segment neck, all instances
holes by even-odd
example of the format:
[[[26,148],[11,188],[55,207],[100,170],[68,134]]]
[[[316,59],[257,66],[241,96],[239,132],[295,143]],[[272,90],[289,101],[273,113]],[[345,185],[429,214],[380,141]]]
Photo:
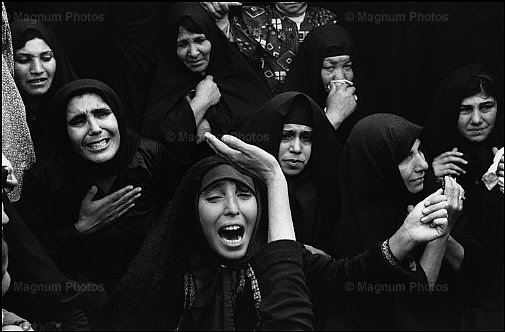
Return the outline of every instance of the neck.
[[[299,17],[305,14],[306,10],[308,5],[306,4],[297,12],[296,13],[292,13],[281,10],[276,4],[275,6],[278,12],[279,11],[283,16],[294,18]]]

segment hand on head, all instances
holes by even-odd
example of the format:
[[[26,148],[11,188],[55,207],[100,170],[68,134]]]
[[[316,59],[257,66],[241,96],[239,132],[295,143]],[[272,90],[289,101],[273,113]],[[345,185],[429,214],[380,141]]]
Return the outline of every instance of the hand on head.
[[[224,135],[220,140],[210,133],[205,133],[205,138],[212,149],[218,154],[229,160],[232,165],[248,173],[257,177],[266,183],[272,180],[276,177],[282,175],[282,170],[274,156],[256,146],[244,142],[237,138],[230,135]]]

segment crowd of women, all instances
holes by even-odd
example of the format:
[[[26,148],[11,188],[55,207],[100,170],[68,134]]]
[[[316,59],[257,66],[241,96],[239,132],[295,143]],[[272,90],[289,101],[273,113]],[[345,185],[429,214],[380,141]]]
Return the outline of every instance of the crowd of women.
[[[2,4],[2,307],[2,329],[35,330],[252,330],[364,330],[503,329],[503,178],[504,174],[502,90],[485,64],[469,64],[455,69],[441,86],[423,127],[378,107],[363,89],[356,44],[331,11],[302,2],[247,6],[234,2],[173,3],[156,43],[156,66],[137,80],[147,80],[150,87],[128,92],[139,81],[123,82],[118,89],[92,77],[79,78],[51,30],[40,21],[8,21]],[[143,107],[138,121],[129,112]]]

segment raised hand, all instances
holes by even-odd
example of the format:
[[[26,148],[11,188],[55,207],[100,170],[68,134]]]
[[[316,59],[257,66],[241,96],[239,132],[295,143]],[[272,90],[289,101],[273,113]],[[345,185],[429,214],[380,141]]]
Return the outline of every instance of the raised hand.
[[[351,86],[348,84],[336,84],[332,83],[326,102],[326,114],[332,126],[336,129],[354,112],[357,106],[357,103],[355,95],[355,87]]]
[[[74,227],[82,234],[90,234],[100,230],[112,223],[116,219],[124,214],[129,210],[135,206],[134,202],[140,197],[141,187],[134,188],[131,184],[97,201],[92,201],[98,190],[96,186],[92,186],[82,201],[79,212],[79,218]]]
[[[465,192],[463,188],[459,185],[455,179],[449,176],[444,176],[445,185],[444,194],[447,198],[448,226],[445,232],[448,234],[458,219],[463,209],[463,205],[465,198]]]
[[[436,177],[440,177],[444,176],[449,175],[459,176],[467,172],[457,164],[461,164],[465,165],[469,163],[466,160],[462,158],[463,155],[456,147],[449,151],[441,154],[434,159],[432,163],[433,170]]]
[[[224,135],[221,140],[217,139],[214,135],[207,133],[205,135],[207,142],[214,151],[228,160],[235,166],[244,171],[257,177],[262,180],[267,184],[281,174],[282,174],[282,170],[279,165],[275,157],[258,147],[244,142],[237,138],[230,135]]]
[[[440,237],[446,234],[448,226],[448,206],[447,197],[442,194],[442,188],[433,193],[415,206],[404,221],[401,229],[410,240],[417,244],[428,242]]]
[[[498,185],[499,187],[501,192],[504,193],[504,157],[503,154],[498,164],[498,168],[497,169],[496,174],[498,177]],[[492,148],[493,154],[495,154],[497,153],[499,149],[495,147]]]
[[[223,18],[228,15],[229,11],[230,11],[230,7],[238,6],[242,6],[242,2],[200,2],[200,5],[216,20],[222,19]]]

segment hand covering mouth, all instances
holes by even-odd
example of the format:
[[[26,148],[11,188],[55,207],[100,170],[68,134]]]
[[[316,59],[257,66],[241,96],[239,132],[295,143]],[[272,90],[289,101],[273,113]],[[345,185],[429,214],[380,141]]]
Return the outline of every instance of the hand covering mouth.
[[[240,241],[243,237],[245,232],[245,228],[243,226],[239,225],[228,225],[219,228],[218,233],[221,238],[228,241]]]

